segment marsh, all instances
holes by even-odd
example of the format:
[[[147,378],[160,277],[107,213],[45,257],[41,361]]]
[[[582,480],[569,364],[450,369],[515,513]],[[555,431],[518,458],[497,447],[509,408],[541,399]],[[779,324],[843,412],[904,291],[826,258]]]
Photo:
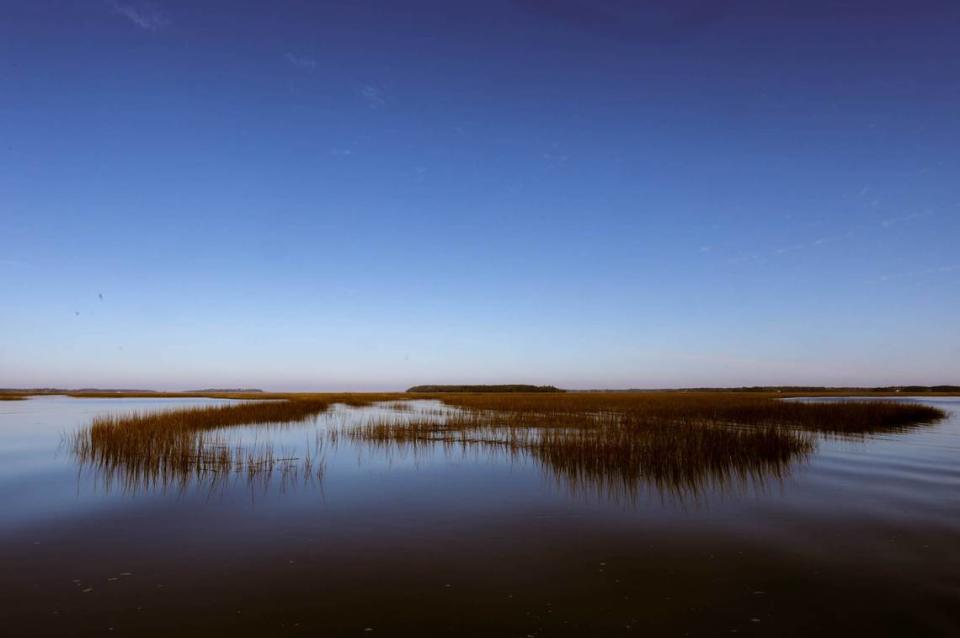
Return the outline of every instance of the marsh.
[[[956,0],[546,0],[464,1],[36,0],[0,4],[0,636],[454,636],[603,638],[622,635],[960,636],[960,277],[959,83],[960,3]]]
[[[545,635],[714,634],[946,635],[959,629],[956,540],[960,539],[960,398],[906,398],[906,405],[943,410],[946,418],[863,433],[800,431],[771,445],[767,438],[747,457],[706,458],[685,455],[683,466],[648,465],[642,454],[635,468],[613,455],[584,466],[579,439],[563,439],[558,447],[519,438],[517,421],[479,430],[470,414],[498,397],[332,403],[296,420],[205,428],[206,441],[243,451],[241,464],[269,450],[277,462],[264,471],[197,465],[163,467],[78,455],[75,443],[92,425],[139,414],[238,405],[234,400],[203,398],[76,398],[47,396],[4,402],[0,411],[0,590],[3,626],[10,635],[126,633],[132,635],[168,635],[173,632],[248,635]],[[539,420],[544,398],[517,410]]]

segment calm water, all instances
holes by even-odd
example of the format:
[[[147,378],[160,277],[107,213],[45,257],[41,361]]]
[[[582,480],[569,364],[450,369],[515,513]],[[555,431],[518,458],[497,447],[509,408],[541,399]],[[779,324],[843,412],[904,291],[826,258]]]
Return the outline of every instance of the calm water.
[[[528,458],[456,449],[387,450],[324,437],[327,430],[390,410],[340,408],[309,423],[285,427],[240,427],[224,434],[246,445],[273,444],[292,458],[312,449],[319,463],[309,471],[276,471],[269,481],[229,480],[150,484],[78,466],[62,439],[99,413],[217,402],[213,400],[44,398],[0,404],[0,634],[13,636],[56,635],[385,635],[585,636],[758,634],[777,636],[840,635],[960,636],[960,399],[923,399],[951,412],[949,420],[907,432],[855,440],[820,439],[815,454],[790,466],[788,475],[759,482],[711,485],[692,493],[640,485],[631,494],[571,486]]]

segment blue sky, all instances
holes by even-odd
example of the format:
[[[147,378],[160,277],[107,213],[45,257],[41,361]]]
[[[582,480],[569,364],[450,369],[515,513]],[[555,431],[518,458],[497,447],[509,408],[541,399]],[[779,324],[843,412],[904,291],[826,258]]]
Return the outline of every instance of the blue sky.
[[[274,389],[396,389],[427,382],[530,382],[575,387],[659,387],[758,384],[960,383],[960,110],[960,6],[952,2],[493,1],[485,2],[211,2],[110,0],[3,2],[0,29],[0,386],[259,387]]]

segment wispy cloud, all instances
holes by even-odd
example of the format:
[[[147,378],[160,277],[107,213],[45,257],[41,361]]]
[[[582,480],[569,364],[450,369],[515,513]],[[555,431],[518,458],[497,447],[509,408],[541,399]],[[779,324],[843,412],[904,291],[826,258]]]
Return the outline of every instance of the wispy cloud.
[[[821,246],[847,239],[851,237],[852,233],[848,232],[846,233],[821,237],[814,240],[813,243],[814,246]]]
[[[550,144],[550,149],[543,152],[541,157],[548,162],[560,164],[569,160],[570,156],[565,152],[563,150],[560,142],[554,141]]]
[[[806,244],[796,244],[792,245],[786,246],[776,249],[776,254],[783,254],[787,253],[801,250],[806,248]]]
[[[111,4],[114,11],[130,20],[134,24],[143,29],[151,31],[156,31],[169,25],[171,21],[159,5],[148,0],[112,0]]]
[[[850,231],[833,235],[822,236],[811,241],[807,242],[801,242],[770,249],[769,251],[759,251],[752,253],[742,253],[727,259],[727,262],[732,264],[743,263],[751,261],[764,261],[772,256],[780,256],[800,251],[814,250],[833,243],[850,239],[856,235],[853,231]],[[711,247],[701,247],[699,252],[708,252]]]
[[[901,216],[891,217],[880,221],[880,225],[884,228],[889,228],[899,224],[928,216],[932,214],[932,213],[928,211],[926,212],[909,214]]]
[[[386,104],[382,89],[370,84],[364,84],[360,90],[360,95],[367,103],[370,108],[380,108]]]
[[[751,262],[761,261],[763,258],[761,254],[757,253],[751,253],[749,254],[741,254],[727,259],[727,263],[733,264],[737,264]]]
[[[689,36],[723,20],[730,10],[730,0],[707,0],[700,2],[661,2],[653,3],[631,2],[592,2],[588,0],[512,0],[512,4],[529,13],[568,27],[586,31],[598,36],[626,40],[631,42],[646,41],[658,42]]]
[[[910,271],[891,274],[882,275],[879,280],[883,282],[900,279],[907,279],[930,275],[945,274],[960,271],[960,264],[955,264],[935,267],[920,270]]]
[[[301,56],[289,52],[285,54],[285,59],[292,65],[299,68],[311,70],[317,67],[317,60],[310,56]]]
[[[15,259],[0,258],[0,266],[17,268],[24,267],[28,267],[31,265],[29,263],[21,260]]]

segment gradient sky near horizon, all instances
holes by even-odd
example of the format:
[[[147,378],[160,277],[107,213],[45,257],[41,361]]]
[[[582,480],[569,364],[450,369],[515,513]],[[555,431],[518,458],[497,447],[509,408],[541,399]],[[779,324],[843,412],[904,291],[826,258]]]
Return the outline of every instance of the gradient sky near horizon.
[[[960,4],[953,2],[494,0],[479,2],[200,2],[181,0],[3,1],[0,12],[0,386],[241,387],[276,389],[400,389],[416,383],[520,382],[598,388],[798,384],[863,385],[960,382]]]

